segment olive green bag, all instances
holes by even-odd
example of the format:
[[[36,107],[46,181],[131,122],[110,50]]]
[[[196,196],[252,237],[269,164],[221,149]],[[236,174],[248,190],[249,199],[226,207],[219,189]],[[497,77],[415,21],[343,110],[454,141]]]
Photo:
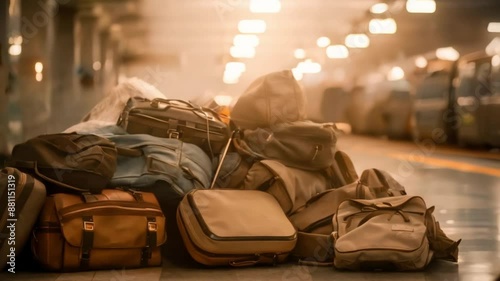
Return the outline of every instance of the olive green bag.
[[[62,192],[85,192],[98,193],[105,188],[115,172],[117,161],[117,150],[114,143],[105,138],[94,135],[82,135],[74,133],[66,134],[62,133],[60,134],[51,134],[41,135],[31,139],[23,143],[18,144],[13,148],[11,161],[7,162],[8,166],[14,167],[35,176],[45,184],[49,193]]]

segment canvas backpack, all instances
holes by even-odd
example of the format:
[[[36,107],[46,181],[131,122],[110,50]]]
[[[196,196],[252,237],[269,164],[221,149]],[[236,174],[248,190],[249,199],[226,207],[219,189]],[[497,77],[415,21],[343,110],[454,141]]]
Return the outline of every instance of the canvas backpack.
[[[269,128],[280,123],[299,121],[307,119],[306,112],[306,97],[290,70],[271,73],[258,78],[248,87],[235,104],[231,112],[231,119],[239,128],[244,129]]]
[[[297,245],[292,254],[294,256],[299,259],[301,263],[320,262],[331,263],[333,251],[332,253],[333,248],[330,234],[333,230],[332,219],[339,205],[344,201],[350,199],[372,199],[384,197],[406,195],[404,187],[400,184],[388,173],[382,170],[376,169],[368,169],[363,171],[359,179],[339,188],[330,189],[316,195],[309,200],[305,204],[289,215],[289,218],[298,231]]]
[[[424,269],[432,259],[434,254],[430,247],[429,241],[427,237],[428,230],[426,221],[427,209],[425,202],[420,196],[402,196],[362,200],[364,199],[352,199],[341,202],[333,219],[334,267],[338,269],[357,270],[386,270],[411,271]]]
[[[237,151],[245,157],[257,160],[276,160],[288,166],[304,170],[308,170],[317,171],[326,169],[331,166],[334,161],[334,156],[336,149],[336,144],[335,125],[332,123],[315,123],[311,121],[297,121],[277,124],[270,128],[259,128],[251,130],[244,130],[239,135],[235,137],[234,144]]]
[[[105,138],[90,134],[63,133],[59,134],[51,134],[41,135],[14,146],[11,159],[6,165],[17,168],[23,171],[34,175],[42,181],[47,187],[49,193],[64,192],[85,192],[98,193],[106,187],[115,172],[117,156],[117,151],[115,144]]]

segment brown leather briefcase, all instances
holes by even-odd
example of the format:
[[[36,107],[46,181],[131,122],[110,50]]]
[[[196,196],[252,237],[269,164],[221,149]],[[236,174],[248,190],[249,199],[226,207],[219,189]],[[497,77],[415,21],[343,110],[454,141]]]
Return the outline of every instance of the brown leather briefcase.
[[[48,197],[32,235],[32,250],[35,258],[45,269],[60,271],[68,271],[155,266],[161,265],[160,246],[166,241],[165,218],[155,197],[152,193],[105,189],[101,194],[85,194],[80,196],[71,194],[57,194]]]
[[[157,137],[170,138],[177,138],[185,142],[195,144],[202,148],[209,155],[218,154],[224,147],[229,137],[230,133],[227,124],[223,122],[217,113],[209,109],[198,106],[186,101],[181,100],[163,99],[155,99],[151,101],[146,99],[136,97],[129,100],[118,121],[118,125],[124,128],[128,133],[135,134],[149,134]]]

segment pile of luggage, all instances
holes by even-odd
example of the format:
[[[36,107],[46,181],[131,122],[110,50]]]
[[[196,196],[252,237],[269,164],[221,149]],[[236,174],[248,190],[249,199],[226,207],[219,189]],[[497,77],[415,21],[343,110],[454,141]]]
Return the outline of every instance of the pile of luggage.
[[[2,202],[16,202],[3,205],[0,242],[2,266],[11,246],[8,242],[10,225],[15,222],[16,230],[15,252],[19,252],[26,243],[31,244],[32,257],[47,270],[68,271],[159,266],[162,260],[161,247],[165,247],[178,230],[187,251],[194,260],[208,266],[248,266],[258,264],[278,264],[292,259],[303,264],[332,265],[338,269],[361,270],[422,270],[435,258],[457,262],[459,241],[453,241],[446,236],[421,197],[407,195],[404,188],[386,172],[378,169],[367,169],[359,177],[349,156],[336,147],[335,124],[319,124],[306,120],[305,96],[289,70],[266,75],[253,82],[233,107],[230,124],[215,111],[186,101],[166,99],[157,93],[123,90],[134,88],[134,83],[119,86],[78,124],[59,134],[42,135],[15,146],[10,159],[0,175]]]

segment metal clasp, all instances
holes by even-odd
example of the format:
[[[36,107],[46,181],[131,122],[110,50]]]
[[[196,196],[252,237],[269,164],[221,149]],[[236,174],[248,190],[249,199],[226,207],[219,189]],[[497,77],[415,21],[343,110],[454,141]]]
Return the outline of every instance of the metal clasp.
[[[158,226],[157,228],[157,223],[155,222],[148,222],[148,231],[153,232],[157,232]]]
[[[171,129],[170,128],[167,132],[168,138],[170,138],[179,139],[180,137],[180,133],[178,131]]]
[[[83,225],[83,229],[86,231],[94,231],[94,222],[92,222],[84,221]]]

